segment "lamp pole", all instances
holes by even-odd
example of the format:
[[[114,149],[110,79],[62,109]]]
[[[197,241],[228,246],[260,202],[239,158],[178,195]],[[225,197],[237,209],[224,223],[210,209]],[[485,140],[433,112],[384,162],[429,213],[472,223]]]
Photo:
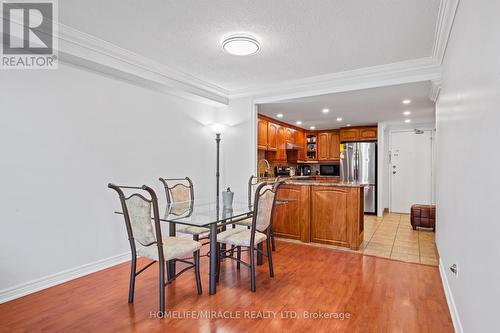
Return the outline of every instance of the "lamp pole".
[[[216,139],[215,137],[217,149],[216,158],[216,197],[217,207],[219,207],[220,183],[220,172],[219,168],[220,168],[219,164],[220,154],[220,142],[221,140],[220,133],[216,133]]]

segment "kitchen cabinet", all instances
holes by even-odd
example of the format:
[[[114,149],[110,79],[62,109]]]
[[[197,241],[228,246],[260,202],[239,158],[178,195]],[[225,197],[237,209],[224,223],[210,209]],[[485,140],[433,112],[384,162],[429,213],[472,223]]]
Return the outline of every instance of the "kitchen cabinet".
[[[357,128],[350,128],[346,129],[341,129],[340,132],[340,141],[344,142],[349,141],[358,141],[359,135],[359,129]]]
[[[258,136],[258,149],[262,150],[266,150],[268,147],[268,123],[265,119],[258,118],[258,124],[257,128],[258,128],[257,132]]]
[[[309,221],[309,187],[303,186],[281,185],[277,193],[277,198],[284,198],[291,199],[287,204],[275,206],[273,218],[273,231],[275,236],[299,240],[306,242],[310,242],[309,227],[308,223]]]
[[[359,141],[377,141],[377,126],[371,126],[369,127],[356,127],[344,128],[340,129],[340,142]]]
[[[286,162],[287,159],[286,154],[286,128],[282,126],[277,125],[277,149],[275,159],[277,161]]]
[[[377,127],[369,127],[365,128],[360,128],[359,131],[359,135],[360,141],[373,140],[377,140]]]
[[[286,142],[295,143],[296,141],[296,130],[295,130],[291,128],[286,128]]]
[[[277,141],[278,137],[278,125],[271,122],[268,122],[267,139],[267,150],[272,151],[277,151],[278,143]]]
[[[311,242],[325,243],[357,249],[363,240],[363,188],[357,188],[326,186],[311,186],[310,199],[311,210],[310,221],[310,238]]]
[[[306,143],[305,132],[300,130],[296,132],[296,144],[303,148],[299,150],[298,151],[298,161],[305,161],[306,159]]]
[[[317,161],[317,153],[318,153],[317,149],[318,147],[317,136],[316,132],[306,132],[306,161],[311,162]]]
[[[339,133],[336,131],[330,131],[328,132],[322,132],[318,133],[317,139],[318,161],[334,161],[339,160],[340,156],[340,144]]]
[[[328,133],[324,132],[318,134],[317,139],[318,144],[317,145],[318,156],[318,160],[322,161],[323,160],[328,160],[329,140],[329,138]]]
[[[278,237],[288,238],[308,242],[324,243],[346,247],[357,250],[363,241],[364,237],[364,186],[346,186],[342,184],[335,185],[331,180],[315,180],[311,181],[299,180],[286,180],[280,187],[277,194],[277,198],[288,198],[293,199],[286,204],[276,206],[273,215],[273,232]]]

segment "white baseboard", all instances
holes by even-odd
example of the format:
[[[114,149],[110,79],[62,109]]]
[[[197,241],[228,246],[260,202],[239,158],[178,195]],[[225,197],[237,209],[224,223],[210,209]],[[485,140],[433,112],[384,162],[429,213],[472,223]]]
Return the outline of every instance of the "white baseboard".
[[[79,266],[71,269],[60,272],[24,283],[4,290],[0,290],[0,304],[12,300],[65,282],[74,279],[78,278],[115,265],[122,263],[131,259],[130,252],[129,252]]]
[[[444,290],[446,298],[450,312],[455,332],[459,333],[463,333],[463,329],[454,300],[449,284],[448,279],[441,258],[439,260],[439,270]]]

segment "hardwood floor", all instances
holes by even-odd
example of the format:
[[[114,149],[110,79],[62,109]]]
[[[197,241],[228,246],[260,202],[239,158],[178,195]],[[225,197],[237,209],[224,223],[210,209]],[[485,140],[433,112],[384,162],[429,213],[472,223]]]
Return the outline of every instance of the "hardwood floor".
[[[208,264],[206,256],[202,261],[202,281],[204,289],[203,295],[196,295],[194,273],[188,272],[167,288],[166,305],[170,315],[185,316],[193,311],[217,311],[216,316],[241,316],[239,319],[224,318],[206,319],[159,319],[149,317],[158,310],[157,264],[146,271],[137,278],[134,304],[127,304],[129,264],[125,263],[0,305],[0,332],[160,332],[276,332],[280,331],[341,332],[453,332],[452,325],[437,267],[403,262],[328,249],[283,242],[278,242],[277,249],[274,253],[275,277],[269,278],[267,261],[256,272],[257,293],[250,292],[249,271],[244,265],[238,272],[234,261],[225,260],[222,265],[222,273],[216,296],[208,296]],[[350,319],[303,319],[304,311],[314,312],[345,313],[350,315]],[[271,318],[244,318],[250,310],[254,316],[271,316]],[[281,316],[295,314],[299,315],[297,319],[286,319]],[[146,260],[141,260],[139,267],[145,264]]]

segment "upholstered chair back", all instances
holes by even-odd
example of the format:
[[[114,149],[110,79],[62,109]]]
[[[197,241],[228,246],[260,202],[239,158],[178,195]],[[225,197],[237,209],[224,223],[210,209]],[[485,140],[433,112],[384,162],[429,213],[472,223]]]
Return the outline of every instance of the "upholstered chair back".
[[[275,198],[275,193],[273,185],[261,183],[257,188],[258,193],[255,193],[254,208],[256,210],[254,220],[255,218],[255,229],[258,231],[263,232],[270,226]]]
[[[134,239],[142,245],[147,246],[157,241],[156,238],[151,214],[152,206],[151,202],[138,194],[134,194],[125,200],[125,205],[126,205],[132,233]]]
[[[194,201],[194,187],[192,182],[188,176],[184,178],[174,179],[170,179],[160,178],[160,180],[164,185],[167,202],[168,204],[175,203],[190,201]]]

